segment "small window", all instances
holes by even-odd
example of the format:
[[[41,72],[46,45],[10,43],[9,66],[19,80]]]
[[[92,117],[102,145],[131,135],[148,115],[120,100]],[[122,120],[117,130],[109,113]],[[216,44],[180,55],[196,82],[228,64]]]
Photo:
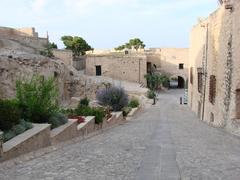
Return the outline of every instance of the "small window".
[[[210,79],[209,94],[209,101],[213,104],[215,104],[216,92],[216,78],[213,74],[212,76],[211,74]]]
[[[184,64],[182,63],[179,64],[179,69],[184,69]]]
[[[99,65],[97,66],[96,67],[96,76],[101,76],[102,74],[101,66]]]

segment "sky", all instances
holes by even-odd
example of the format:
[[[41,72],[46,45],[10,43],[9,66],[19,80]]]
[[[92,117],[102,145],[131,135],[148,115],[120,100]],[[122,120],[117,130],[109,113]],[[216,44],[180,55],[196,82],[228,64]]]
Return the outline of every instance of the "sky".
[[[1,0],[0,13],[0,26],[17,28],[26,27],[35,27],[41,37],[46,37],[46,32],[48,32],[51,42],[57,43],[59,48],[64,47],[60,39],[65,35],[79,36],[84,38],[93,48],[100,49],[113,48],[123,44],[132,38],[139,38],[145,43],[147,48],[168,47],[188,47],[189,43],[189,34],[193,25],[197,23],[198,19],[206,17],[218,7],[218,0]]]

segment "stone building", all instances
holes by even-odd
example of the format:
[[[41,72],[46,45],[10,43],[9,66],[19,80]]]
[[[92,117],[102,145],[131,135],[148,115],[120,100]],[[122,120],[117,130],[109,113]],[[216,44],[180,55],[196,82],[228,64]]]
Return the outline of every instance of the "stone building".
[[[147,60],[146,56],[143,54],[133,53],[125,54],[122,52],[119,53],[117,52],[113,53],[103,54],[88,54],[86,58],[86,67],[85,72],[87,75],[96,76],[103,76],[110,77],[114,79],[122,80],[139,83],[142,84],[146,84],[144,76],[147,72],[146,66]]]
[[[199,117],[202,120],[214,126],[224,128],[236,134],[240,134],[240,63],[240,25],[239,21],[240,13],[240,0],[235,0],[229,1],[220,1],[221,6],[207,18],[202,20],[192,28],[190,39],[189,62],[189,86],[188,90],[189,94],[189,105],[193,111],[197,113]]]
[[[150,49],[145,51],[145,53],[147,57],[147,60],[148,72],[150,68],[157,72],[166,74],[173,79],[177,80],[178,89],[179,88],[184,88],[186,84],[187,86],[188,74],[188,48],[152,48]]]
[[[91,54],[87,54],[86,59],[86,65],[85,74],[93,76],[103,76],[110,77],[116,79],[128,81],[135,82],[142,84],[147,84],[144,77],[147,73],[151,73],[153,71],[166,74],[177,79],[178,81],[179,89],[184,87],[188,77],[188,48],[153,48],[151,49],[138,51],[130,50],[126,50],[123,52],[116,52],[108,50],[95,51]]]

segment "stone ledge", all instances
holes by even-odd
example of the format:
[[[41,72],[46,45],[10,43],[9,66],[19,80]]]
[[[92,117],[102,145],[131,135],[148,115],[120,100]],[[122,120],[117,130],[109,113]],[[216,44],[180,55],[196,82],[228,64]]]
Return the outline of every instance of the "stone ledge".
[[[136,108],[132,108],[132,110],[130,112],[127,116],[128,117],[132,117],[137,113],[140,108],[138,107]]]
[[[104,121],[103,121],[102,125],[102,129],[104,129],[115,125],[121,122],[122,120],[123,122],[123,113],[121,112],[113,112],[111,113],[112,117]]]
[[[86,117],[85,118],[85,122],[78,125],[77,128],[78,132],[78,136],[83,136],[83,137],[90,133],[95,131],[95,117],[93,116],[88,116]]]
[[[50,125],[48,124],[34,124],[34,126],[32,129],[28,130],[21,134],[17,136],[3,144],[3,160],[7,160],[8,159],[13,158],[22,154],[28,153],[28,152],[36,150],[50,145]]]
[[[71,139],[77,136],[78,135],[77,130],[77,120],[70,119],[69,118],[68,123],[67,123],[59,127],[52,130],[50,135],[51,137],[51,144],[54,144]]]

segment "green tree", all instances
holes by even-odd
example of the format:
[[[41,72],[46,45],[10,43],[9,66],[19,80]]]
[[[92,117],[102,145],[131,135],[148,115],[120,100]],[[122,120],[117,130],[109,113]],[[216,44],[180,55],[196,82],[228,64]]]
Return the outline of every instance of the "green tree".
[[[46,46],[45,49],[40,51],[40,54],[44,56],[52,58],[53,57],[54,57],[52,50],[55,49],[57,49],[57,44],[49,42]]]
[[[142,42],[144,41],[142,41],[138,38],[133,38],[135,39],[130,39],[129,42],[114,49],[117,50],[122,50],[126,48],[131,49],[133,46],[134,48],[134,49],[138,50],[140,48],[144,48],[145,46],[146,45]]]
[[[161,89],[161,86],[166,87],[170,86],[169,85],[169,77],[167,75],[163,74],[153,73],[154,74],[149,74],[145,75],[145,79],[146,78],[149,89],[155,91],[153,90],[157,90]]]
[[[77,36],[71,37],[73,36],[63,36],[61,39],[66,47],[66,49],[72,50],[74,56],[85,55],[86,51],[92,50],[93,48],[82,38]]]
[[[51,43],[51,41],[48,45],[49,49],[58,49],[57,44],[53,43],[55,42]]]

